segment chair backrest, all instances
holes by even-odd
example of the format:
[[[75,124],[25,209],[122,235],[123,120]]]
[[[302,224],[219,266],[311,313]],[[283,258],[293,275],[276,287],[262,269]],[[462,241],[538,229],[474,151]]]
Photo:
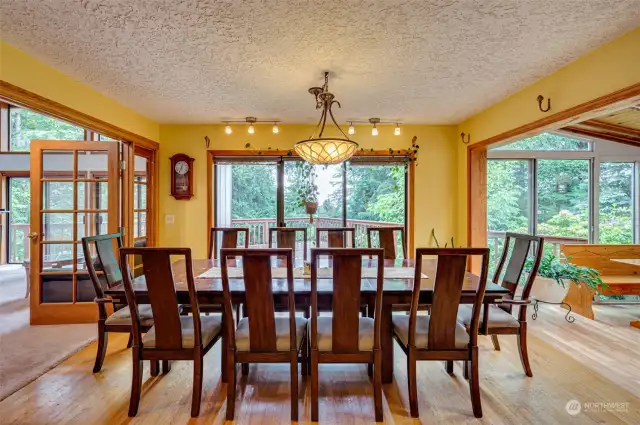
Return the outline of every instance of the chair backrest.
[[[154,320],[155,334],[155,349],[172,350],[182,349],[182,330],[180,316],[172,265],[172,257],[180,256],[184,258],[185,264],[185,283],[188,290],[194,330],[194,347],[201,346],[201,326],[198,303],[194,281],[191,248],[121,248],[120,253],[120,261],[125,291],[127,299],[131,312],[134,342],[134,346],[141,346],[140,321],[129,263],[130,256],[140,256],[143,274]]]
[[[367,235],[368,247],[372,249],[372,232],[378,234],[379,245],[384,251],[385,259],[398,259],[397,244],[395,235],[395,231],[400,233],[400,237],[403,259],[407,258],[406,244],[405,231],[403,226],[394,226],[392,227],[371,227],[367,228]]]
[[[343,248],[347,247],[347,241],[350,239],[351,244],[351,248],[355,248],[355,229],[347,227],[327,228],[322,228],[318,227],[316,230],[316,247],[320,247],[321,234],[327,233],[327,248]],[[348,236],[347,233],[350,233],[350,238]]]
[[[494,283],[498,283],[505,263],[506,267],[504,275],[500,283],[504,288],[509,290],[511,299],[513,299],[520,279],[530,251],[532,251],[533,261],[533,266],[524,287],[522,295],[525,299],[529,297],[542,257],[544,245],[544,238],[530,235],[506,232],[504,247],[497,267],[493,279]],[[512,312],[512,305],[508,304],[503,304],[499,306],[507,312]],[[508,261],[509,249],[513,240],[513,249]],[[526,310],[526,307],[519,310]]]
[[[236,248],[238,245],[239,232],[244,234],[244,247],[248,249],[249,239],[249,228],[232,228],[214,227],[210,229],[209,250],[208,258],[214,259],[218,250],[217,245],[217,233],[222,233],[221,249],[228,248]]]
[[[311,250],[311,338],[312,348],[317,348],[318,287],[318,279],[317,270],[320,265],[320,256],[330,257],[329,264],[333,267],[332,326],[332,352],[340,354],[359,353],[359,314],[361,306],[361,293],[363,258],[371,259],[371,265],[375,265],[377,271],[375,280],[376,284],[376,296],[374,312],[374,349],[380,348],[380,323],[382,304],[382,294],[384,274],[384,253],[382,249],[332,248],[316,248]]]
[[[273,234],[276,233],[277,248],[289,248],[293,250],[295,259],[296,247],[296,239],[297,233],[302,233],[303,237],[303,259],[307,261],[307,233],[305,228],[271,227],[273,228],[269,228],[269,248],[272,248],[274,240]]]
[[[233,317],[232,299],[230,294],[228,270],[228,258],[241,259],[245,289],[244,310],[249,320],[249,339],[251,352],[268,353],[277,353],[277,343],[275,319],[275,308],[273,295],[272,260],[276,259],[276,263],[280,266],[283,262],[277,259],[283,259],[286,266],[290,332],[290,347],[296,347],[295,315],[293,265],[293,250],[289,248],[251,249],[221,249],[221,272],[225,313],[225,317]],[[226,331],[229,336],[229,344],[235,347],[235,329],[233,320],[225,320]]]
[[[475,289],[472,316],[469,332],[471,345],[477,345],[477,338],[480,312],[486,288],[489,258],[489,248],[420,248],[416,250],[414,284],[410,310],[409,331],[409,344],[415,346],[415,332],[417,320],[422,319],[417,316],[421,286],[422,266],[422,256],[438,256],[433,289],[433,297],[430,314],[427,349],[432,350],[459,350],[456,346],[456,340],[457,314],[465,281],[468,256],[482,256],[482,267],[480,277]]]
[[[82,238],[82,246],[87,270],[98,298],[104,298],[104,290],[122,283],[122,275],[117,257],[116,250],[122,248],[122,235],[118,233],[101,235]],[[97,273],[98,269],[103,272],[104,280],[100,279]],[[92,247],[95,247],[95,258],[92,254]],[[102,285],[106,283],[106,288]]]

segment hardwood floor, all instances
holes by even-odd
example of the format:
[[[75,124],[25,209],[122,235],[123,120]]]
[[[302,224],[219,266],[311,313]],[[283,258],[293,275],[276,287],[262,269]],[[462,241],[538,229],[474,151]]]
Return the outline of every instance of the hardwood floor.
[[[418,393],[420,404],[420,420],[409,418],[405,355],[400,350],[396,352],[395,381],[384,388],[384,420],[390,424],[449,424],[474,423],[498,425],[505,424],[640,424],[640,411],[638,351],[640,332],[629,327],[625,319],[626,309],[597,306],[596,316],[607,320],[594,322],[578,319],[573,325],[563,321],[563,311],[556,307],[542,307],[540,317],[530,325],[529,349],[534,377],[529,379],[523,374],[514,337],[500,337],[501,352],[494,351],[490,337],[481,337],[480,380],[484,417],[478,420],[473,417],[467,382],[463,379],[460,364],[456,364],[454,377],[447,375],[443,364],[435,362],[418,362]],[[187,362],[175,362],[169,375],[149,377],[149,365],[145,364],[143,390],[138,417],[131,419],[127,418],[131,373],[131,352],[125,349],[127,336],[114,334],[110,341],[108,354],[102,372],[94,375],[92,369],[96,347],[95,343],[0,403],[0,422],[8,424],[117,424],[128,423],[157,425],[191,423],[224,424],[226,386],[220,382],[219,346],[215,348],[205,357],[203,398],[200,418],[190,420],[192,365]],[[320,370],[320,424],[368,424],[374,422],[373,397],[365,366],[343,365],[321,365]],[[253,365],[248,376],[239,378],[235,424],[274,424],[289,423],[289,370],[287,365]],[[304,378],[300,386],[300,423],[309,423],[309,379]],[[567,402],[574,399],[582,403],[622,403],[610,410],[597,406],[587,406],[575,417],[566,412]]]

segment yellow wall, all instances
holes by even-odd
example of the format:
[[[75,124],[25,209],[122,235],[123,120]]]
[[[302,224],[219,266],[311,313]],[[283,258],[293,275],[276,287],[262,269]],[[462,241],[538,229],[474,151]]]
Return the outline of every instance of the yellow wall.
[[[465,121],[458,126],[458,175],[457,202],[458,208],[458,237],[466,239],[467,207],[467,146],[460,142],[459,135],[462,131],[471,135],[471,144],[478,142],[540,119],[550,114],[559,112],[633,85],[640,83],[640,27],[630,32],[588,54]],[[540,112],[536,99],[540,94],[546,97],[551,97],[552,111],[547,113]]]
[[[88,86],[77,81],[27,54],[0,40],[0,80],[4,81],[79,111],[155,141],[158,141],[159,124],[109,98]]]
[[[207,157],[204,137],[208,135],[211,140],[211,150],[243,149],[247,141],[257,148],[290,149],[296,141],[307,138],[313,131],[314,126],[302,125],[281,125],[279,135],[272,134],[270,125],[256,125],[256,135],[247,135],[245,126],[235,126],[233,135],[225,135],[223,125],[161,125],[160,130],[160,245],[192,247],[196,258],[206,256],[207,226]],[[403,127],[403,135],[393,136],[393,126],[380,126],[380,136],[372,137],[369,126],[357,127],[355,139],[365,148],[384,149],[388,148],[401,149],[410,147],[412,137],[417,135],[420,148],[416,178],[415,230],[416,246],[426,246],[429,242],[430,231],[434,227],[441,240],[453,235],[456,227],[455,219],[456,157],[455,126],[444,126],[408,125]],[[177,153],[184,153],[195,158],[195,195],[190,201],[179,201],[170,196],[170,157]],[[174,215],[174,225],[164,225],[166,214]]]

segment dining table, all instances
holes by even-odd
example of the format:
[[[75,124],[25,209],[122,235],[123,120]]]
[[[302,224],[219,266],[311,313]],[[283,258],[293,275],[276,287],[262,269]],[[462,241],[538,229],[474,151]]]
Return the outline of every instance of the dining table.
[[[624,264],[635,266],[640,270],[640,259],[636,258],[630,258],[628,259],[611,259],[611,262],[612,261]],[[636,328],[640,329],[640,319],[638,320],[634,320],[630,321],[630,326]]]
[[[383,284],[381,324],[382,379],[385,384],[393,382],[394,356],[392,315],[394,311],[393,305],[410,305],[414,284],[415,263],[412,259],[384,260],[385,275]],[[220,275],[220,262],[216,259],[193,259],[192,264],[198,303],[203,304],[220,304],[224,303],[222,285]],[[311,302],[311,278],[303,272],[303,260],[295,260],[294,269],[294,293],[296,309],[308,309]],[[375,299],[377,286],[374,271],[377,267],[376,261],[363,259],[362,266],[361,305],[372,305]],[[427,305],[432,303],[437,265],[437,259],[424,259],[422,263],[421,289],[418,303]],[[179,260],[172,264],[177,300],[180,305],[190,303],[186,282],[186,269],[184,260]],[[232,265],[234,270],[229,272],[229,286],[233,303],[240,304],[245,300],[244,283],[241,273],[241,260],[231,260],[239,262]],[[333,283],[330,273],[322,273],[318,272],[318,305],[330,308],[332,303]],[[286,276],[281,269],[279,273],[272,269],[274,304],[286,306],[288,294]],[[471,272],[466,272],[463,284],[461,304],[470,304],[474,302],[479,276]],[[507,289],[488,280],[483,303],[487,305],[495,303],[510,292]],[[149,303],[146,279],[141,275],[133,279],[133,287],[137,302],[141,304]],[[126,297],[123,284],[105,290],[105,294],[111,297],[116,302],[126,304]]]

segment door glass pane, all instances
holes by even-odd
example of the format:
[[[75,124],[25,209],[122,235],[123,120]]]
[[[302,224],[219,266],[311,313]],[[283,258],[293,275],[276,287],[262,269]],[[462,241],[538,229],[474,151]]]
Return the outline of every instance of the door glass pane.
[[[589,235],[589,160],[538,160],[538,205],[537,218],[538,222],[537,233],[541,235],[571,238],[566,241],[576,241],[572,239],[577,237],[579,242],[587,243]]]
[[[30,178],[8,178],[8,185],[9,203],[8,208],[10,212],[8,215],[9,227],[9,263],[20,263],[30,258],[30,239],[27,237],[30,231]]]
[[[405,165],[361,165],[347,164],[347,226],[356,228],[356,246],[367,247],[367,227],[401,226],[405,226],[405,207],[406,203],[405,180]],[[373,246],[379,246],[376,233],[373,239]],[[399,244],[398,253],[402,252],[398,235],[396,235]]]
[[[315,227],[344,227],[343,218],[343,190],[342,186],[343,176],[343,164],[335,164],[326,166],[318,165],[310,165],[301,161],[285,162],[284,171],[284,179],[285,183],[284,192],[284,215],[286,227],[306,227],[308,240],[310,248],[316,246],[315,235]],[[317,205],[306,205],[300,191],[304,189],[310,182],[306,175],[311,175],[312,183],[317,189]],[[314,211],[312,224],[308,211]],[[305,167],[312,167],[310,174],[305,171]]]
[[[78,199],[78,209],[103,210],[108,210],[108,181],[101,182],[80,182],[76,183],[78,187],[77,195]]]
[[[631,244],[633,240],[633,199],[632,194],[634,166],[634,162],[602,162],[600,167],[599,224],[599,242],[605,244]]]
[[[90,178],[99,178],[106,179],[108,170],[108,153],[104,151],[82,151],[78,153],[78,169],[79,177]]]
[[[139,212],[134,213],[134,238],[139,238],[147,236],[147,213],[139,211]]]
[[[75,244],[71,243],[64,243],[62,244],[42,244],[43,261],[41,266],[43,272],[73,272],[73,260]]]
[[[108,213],[78,213],[76,226],[77,228],[77,237],[80,241],[83,237],[90,236],[94,236],[106,234],[108,233]]]
[[[10,151],[29,151],[30,144],[31,140],[84,140],[84,130],[81,128],[57,119],[46,116],[23,108],[15,107],[10,107],[9,112],[9,132],[10,136],[9,147]]]
[[[243,163],[221,164],[217,166],[217,213],[216,218],[218,227],[240,227],[249,228],[249,247],[268,247],[268,228],[276,226],[277,208],[276,204],[277,190],[276,182],[277,166],[273,161],[268,163]]]
[[[42,236],[42,240],[47,241],[73,241],[73,233],[74,213],[42,213],[42,223],[43,229]]]
[[[137,184],[137,182],[134,186],[134,209],[147,209],[147,184]]]
[[[63,182],[45,181],[42,186],[43,194],[43,209],[48,210],[73,210],[74,208],[73,200],[74,194],[73,190],[74,186],[74,182]]]
[[[491,250],[490,267],[492,273],[498,262],[503,249],[505,232],[529,233],[530,227],[530,205],[531,193],[529,185],[529,177],[530,169],[528,160],[489,160],[487,164],[487,210],[488,232],[488,246]]]
[[[49,150],[43,151],[42,158],[42,164],[44,172],[44,177],[48,178],[63,179],[71,179],[75,176],[73,175],[74,165],[74,155],[72,151],[58,151]]]

